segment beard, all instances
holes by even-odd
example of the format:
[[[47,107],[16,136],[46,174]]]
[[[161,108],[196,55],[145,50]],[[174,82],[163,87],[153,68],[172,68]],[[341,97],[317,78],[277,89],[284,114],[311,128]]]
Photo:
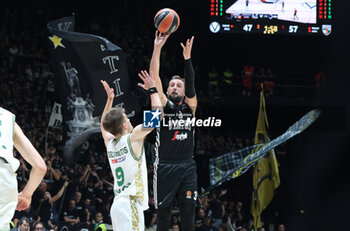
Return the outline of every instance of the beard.
[[[184,100],[184,96],[180,96],[176,94],[169,94],[168,96],[169,100],[171,100],[174,104],[178,104]]]

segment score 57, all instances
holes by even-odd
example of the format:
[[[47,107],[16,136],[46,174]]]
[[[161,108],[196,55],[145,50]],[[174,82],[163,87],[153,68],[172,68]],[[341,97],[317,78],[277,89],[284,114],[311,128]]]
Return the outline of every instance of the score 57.
[[[296,33],[298,29],[298,26],[296,25],[290,25],[289,28],[289,33]]]

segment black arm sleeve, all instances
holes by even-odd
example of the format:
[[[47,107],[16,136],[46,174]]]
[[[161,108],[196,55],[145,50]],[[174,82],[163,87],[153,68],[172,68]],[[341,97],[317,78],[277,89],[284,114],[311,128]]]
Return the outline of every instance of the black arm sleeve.
[[[191,57],[190,59],[184,60],[184,69],[185,87],[185,95],[189,98],[193,98],[196,94],[195,89],[195,85],[194,80],[195,76],[194,69],[192,64]]]

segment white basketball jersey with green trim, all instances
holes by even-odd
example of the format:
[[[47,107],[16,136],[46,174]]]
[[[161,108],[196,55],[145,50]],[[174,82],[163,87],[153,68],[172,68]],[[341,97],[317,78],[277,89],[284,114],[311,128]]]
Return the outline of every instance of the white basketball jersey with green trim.
[[[14,133],[15,115],[12,113],[0,107],[0,157],[4,158],[10,165],[13,171],[15,172],[18,168],[20,164],[18,160],[13,156],[13,139]]]
[[[144,148],[142,148],[142,153],[139,159],[136,158],[133,151],[130,140],[130,134],[121,136],[118,140],[114,139],[108,142],[107,149],[107,153],[110,165],[114,179],[114,189],[115,199],[121,196],[136,196],[139,201],[142,205],[143,210],[148,209],[148,192],[147,175],[147,171],[145,155]]]

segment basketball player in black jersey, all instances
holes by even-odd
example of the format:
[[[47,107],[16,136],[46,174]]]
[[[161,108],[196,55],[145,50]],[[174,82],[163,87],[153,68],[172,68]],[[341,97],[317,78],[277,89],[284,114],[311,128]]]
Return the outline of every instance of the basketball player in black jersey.
[[[157,231],[169,231],[171,220],[171,212],[175,197],[180,208],[181,226],[183,231],[194,231],[195,209],[197,194],[197,180],[196,165],[193,159],[194,137],[194,128],[188,122],[194,117],[197,105],[197,101],[194,84],[194,71],[191,59],[191,53],[194,37],[187,40],[185,44],[180,43],[183,49],[184,63],[184,78],[174,75],[170,81],[165,95],[163,92],[161,80],[159,76],[160,60],[160,56],[161,50],[169,35],[162,35],[158,32],[155,33],[154,48],[150,65],[150,69],[153,73],[164,110],[163,124],[160,129],[158,127],[155,148],[156,156],[154,166],[154,196],[156,208],[158,209],[157,222]]]

